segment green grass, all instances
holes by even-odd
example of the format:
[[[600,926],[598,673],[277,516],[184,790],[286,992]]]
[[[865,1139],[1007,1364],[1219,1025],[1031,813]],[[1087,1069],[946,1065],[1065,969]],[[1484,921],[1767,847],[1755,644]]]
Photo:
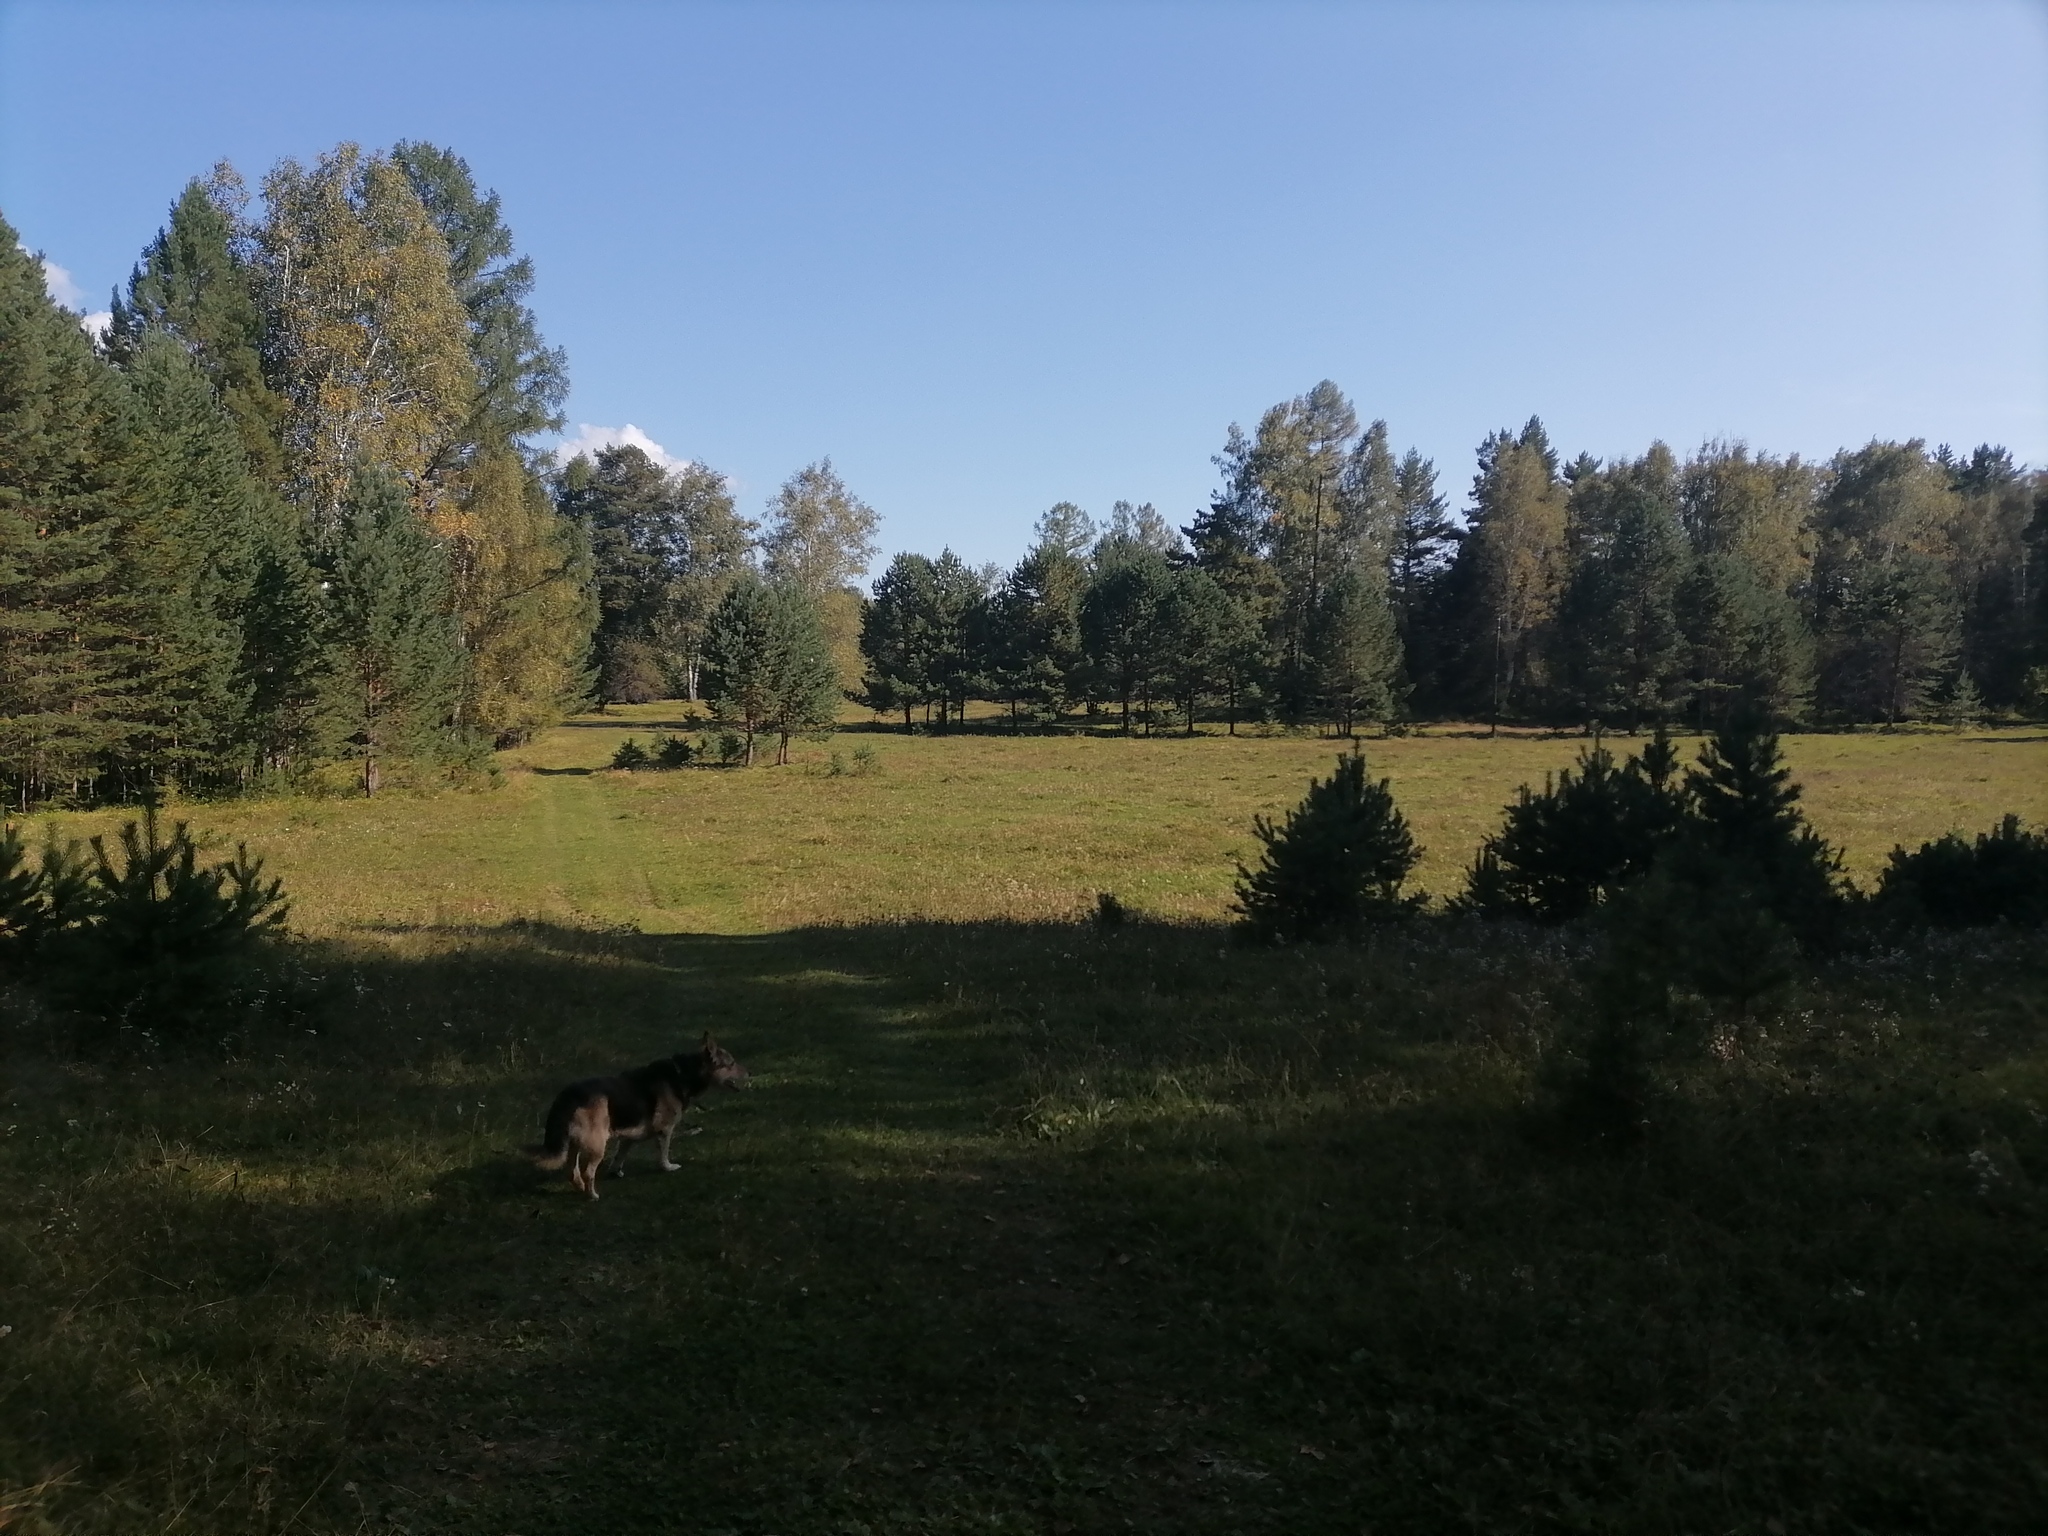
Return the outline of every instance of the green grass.
[[[232,802],[185,812],[227,841],[245,837],[289,883],[300,929],[330,935],[370,924],[490,924],[525,916],[570,924],[634,924],[649,932],[771,932],[810,924],[881,920],[1066,919],[1089,907],[1102,889],[1157,917],[1226,918],[1236,860],[1255,856],[1251,817],[1291,807],[1311,776],[1326,773],[1341,744],[1311,736],[1182,738],[919,736],[848,730],[827,744],[800,743],[791,768],[615,773],[605,768],[619,742],[683,722],[683,707],[666,704],[580,718],[505,759],[507,782],[496,791],[430,797]],[[2048,734],[2032,731],[1788,737],[1814,822],[1848,852],[1851,873],[1870,883],[1895,842],[1988,828],[2005,812],[2048,823]],[[1364,743],[1373,772],[1387,774],[1426,851],[1420,884],[1447,896],[1518,786],[1573,762],[1583,739],[1519,733],[1497,739],[1436,728],[1427,735]],[[831,756],[872,746],[881,768],[873,777],[827,776]],[[77,830],[113,819],[64,817]]]
[[[1367,947],[1266,953],[1229,948],[1217,927],[1251,811],[1290,804],[1334,744],[1304,739],[1175,742],[847,736],[808,756],[875,744],[883,772],[597,773],[629,726],[580,720],[519,755],[496,793],[199,806],[188,814],[267,853],[299,898],[298,1007],[218,1048],[80,1055],[19,995],[5,998],[0,1127],[0,1528],[42,1531],[706,1532],[2031,1531],[2048,1518],[2042,1183],[2048,1183],[2047,965],[2037,941],[1979,934],[1858,953],[1810,976],[1764,1028],[1662,1064],[1669,1097],[1642,1154],[1594,1159],[1554,1146],[1534,1108],[1544,1063],[1577,1020],[1576,938],[1430,923]],[[1867,874],[1893,840],[2047,812],[2048,744],[2011,735],[1795,738],[1814,816]],[[715,1102],[671,1177],[642,1162],[592,1206],[516,1157],[562,1080],[671,1050],[709,1026],[755,1070],[755,1087]],[[1573,740],[1428,737],[1367,744],[1433,849],[1427,881],[1443,891],[1519,780],[1571,760]],[[1102,933],[1074,918],[1099,888],[1174,919]]]

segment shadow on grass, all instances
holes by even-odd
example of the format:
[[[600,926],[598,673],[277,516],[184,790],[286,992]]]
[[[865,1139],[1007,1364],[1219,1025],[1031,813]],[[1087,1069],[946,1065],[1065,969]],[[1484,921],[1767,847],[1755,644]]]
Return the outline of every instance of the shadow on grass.
[[[2043,1506],[2044,1269],[2032,1180],[2048,1177],[2048,1148],[1997,1084],[2043,1048],[2018,999],[2039,986],[2040,960],[1956,946],[1896,966],[1944,993],[1942,1017],[1887,1051],[1871,1043],[1869,998],[1905,1005],[1896,976],[1831,978],[1815,995],[1841,1026],[1681,1083],[1647,1152],[1615,1161],[1535,1153],[1522,1108],[1574,956],[1566,940],[1442,923],[1348,950],[1242,951],[1203,925],[891,924],[748,936],[660,935],[524,922],[489,928],[390,929],[308,948],[331,1000],[324,1016],[235,1060],[43,1068],[3,1148],[24,1200],[0,1256],[15,1332],[0,1407],[0,1482],[20,1487],[69,1462],[72,1480],[44,1501],[66,1530],[133,1529],[134,1511],[190,1507],[204,1529],[378,1529],[562,1533],[688,1507],[690,1527],[734,1532],[1116,1529],[1179,1531],[1517,1528],[1555,1523],[1717,1528],[2026,1529]],[[522,1157],[562,1082],[685,1047],[709,1028],[751,1066],[756,1086],[708,1103],[668,1175],[641,1148],[594,1205]]]

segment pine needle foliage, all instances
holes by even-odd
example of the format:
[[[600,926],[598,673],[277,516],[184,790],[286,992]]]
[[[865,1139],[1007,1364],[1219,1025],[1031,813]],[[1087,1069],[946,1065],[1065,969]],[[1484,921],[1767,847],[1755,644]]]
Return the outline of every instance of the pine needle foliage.
[[[49,844],[33,869],[15,832],[0,838],[0,951],[16,969],[41,982],[56,1002],[77,1013],[165,1037],[188,1031],[212,1014],[235,987],[264,942],[280,932],[289,912],[281,880],[265,876],[263,863],[240,844],[233,858],[204,863],[201,844],[182,820],[165,832],[152,802],[139,820],[125,823],[113,844],[96,836],[82,855],[78,845]]]
[[[1811,828],[1798,804],[1801,792],[1783,759],[1779,735],[1766,716],[1755,710],[1739,710],[1716,732],[1684,779],[1689,818],[1685,838],[1693,867],[1720,860],[1733,867],[1726,878],[1748,888],[1807,945],[1824,942],[1836,931],[1851,893],[1841,872],[1842,856]]]
[[[1319,940],[1338,937],[1368,925],[1397,921],[1419,910],[1427,898],[1423,893],[1404,896],[1400,889],[1423,856],[1385,781],[1370,782],[1361,750],[1342,755],[1329,779],[1313,781],[1303,801],[1278,824],[1263,816],[1254,817],[1254,829],[1265,849],[1257,871],[1238,865],[1237,909],[1249,934],[1271,941]]]
[[[1682,820],[1684,804],[1675,775],[1675,751],[1662,731],[1643,751],[1618,764],[1612,753],[1598,744],[1581,752],[1576,769],[1564,769],[1537,794],[1525,785],[1506,811],[1502,831],[1485,839],[1468,874],[1466,890],[1451,902],[1451,910],[1559,923],[1585,915],[1649,871],[1660,849]]]
[[[2007,815],[1992,832],[1978,834],[1972,843],[1952,832],[1909,853],[1902,846],[1893,849],[1876,894],[1880,909],[1893,916],[1950,928],[1991,925],[2000,922],[2037,926],[2048,922],[2048,832],[2026,830],[2018,816]]]
[[[168,838],[162,834],[154,807],[148,807],[141,822],[125,823],[113,852],[100,837],[93,838],[89,917],[53,957],[57,968],[52,978],[58,995],[83,1011],[153,1031],[178,1032],[196,1024],[241,975],[241,963],[261,938],[281,927],[288,913],[280,879],[264,879],[262,859],[251,859],[244,844],[232,860],[201,866],[199,846],[184,822],[175,823]]]

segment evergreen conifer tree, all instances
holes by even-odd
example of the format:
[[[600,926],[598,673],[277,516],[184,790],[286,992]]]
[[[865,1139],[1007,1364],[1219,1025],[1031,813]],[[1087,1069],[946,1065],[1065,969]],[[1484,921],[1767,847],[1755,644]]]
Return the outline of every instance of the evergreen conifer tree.
[[[1131,734],[1133,703],[1137,703],[1150,734],[1149,703],[1163,688],[1172,656],[1166,606],[1174,577],[1164,555],[1141,545],[1113,545],[1098,562],[1081,603],[1079,630],[1099,695],[1119,702],[1123,734]]]
[[[1684,641],[1683,687],[1690,709],[1700,727],[1709,728],[1725,719],[1732,708],[1755,708],[1774,718],[1791,718],[1802,711],[1811,695],[1812,650],[1810,636],[1791,596],[1762,586],[1751,564],[1727,552],[1708,552],[1696,556],[1679,586],[1674,604]]]
[[[154,739],[144,754],[155,766],[192,782],[220,786],[243,782],[257,766],[256,673],[287,658],[256,653],[251,630],[289,646],[309,647],[311,635],[287,636],[251,610],[274,595],[257,580],[265,560],[278,558],[295,543],[288,513],[250,471],[241,433],[185,345],[165,330],[148,330],[124,347],[134,408],[128,452],[136,511],[126,549],[150,604],[146,625],[153,638],[147,692]]]
[[[931,682],[940,706],[940,725],[964,721],[968,696],[984,685],[983,638],[986,628],[983,610],[989,596],[982,575],[968,566],[949,548],[931,562],[930,608],[923,627],[928,638]]]
[[[1260,815],[1253,827],[1265,850],[1257,871],[1238,866],[1237,905],[1248,931],[1260,938],[1284,941],[1338,937],[1363,925],[1400,919],[1420,909],[1427,897],[1401,894],[1401,887],[1422,857],[1384,779],[1375,784],[1367,779],[1363,754],[1355,751],[1341,758],[1328,780],[1313,780],[1305,798],[1279,825]]]
[[[1808,825],[1797,803],[1802,793],[1782,759],[1779,736],[1760,711],[1738,710],[1702,749],[1696,766],[1686,772],[1685,785],[1690,811],[1687,830],[1677,851],[1687,862],[1678,873],[1698,885],[1716,885],[1749,892],[1808,944],[1823,942],[1834,933],[1848,888],[1841,874],[1841,856]]]
[[[743,765],[752,766],[755,735],[769,727],[776,714],[779,680],[776,652],[778,607],[766,584],[749,571],[729,586],[707,626],[705,645],[706,676],[713,707],[720,718],[738,725],[744,742]]]
[[[39,261],[21,249],[14,229],[0,218],[0,791],[23,808],[58,795],[83,792],[148,729],[137,694],[145,659],[144,612],[121,556],[130,509],[124,470],[129,404],[120,375],[96,355],[77,318],[48,299]]]
[[[460,634],[450,610],[445,558],[395,475],[376,467],[359,470],[335,529],[322,552],[322,573],[327,582],[326,635],[328,650],[327,709],[336,731],[360,757],[362,790],[376,794],[388,758],[426,759],[446,751],[464,677]]]
[[[774,582],[767,585],[769,626],[767,663],[770,673],[768,707],[762,722],[778,735],[777,764],[787,765],[791,737],[830,728],[842,694],[823,621],[808,592],[790,582]]]
[[[110,358],[131,368],[147,335],[164,332],[180,341],[213,386],[235,426],[251,475],[263,486],[274,489],[284,483],[285,469],[280,437],[287,403],[268,385],[263,369],[265,330],[260,291],[261,272],[253,265],[250,238],[240,223],[247,193],[233,168],[222,161],[207,181],[191,180],[171,210],[169,219],[133,270],[126,295],[115,294],[105,344]]]
[[[1600,744],[1581,752],[1575,769],[1564,769],[1537,794],[1525,785],[1505,812],[1502,829],[1484,840],[1453,910],[1558,923],[1583,916],[1646,876],[1682,821],[1686,809],[1669,740],[1660,733],[1643,751],[1621,764]]]
[[[1311,640],[1321,695],[1337,721],[1341,735],[1352,736],[1359,718],[1384,718],[1392,712],[1394,683],[1401,655],[1393,610],[1386,600],[1384,570],[1375,563],[1343,570],[1330,580],[1323,591]]]
[[[1503,431],[1490,435],[1481,446],[1467,533],[1445,588],[1455,607],[1446,620],[1455,632],[1462,657],[1446,654],[1443,665],[1463,673],[1464,700],[1481,708],[1494,725],[1541,690],[1542,633],[1555,611],[1564,570],[1565,497],[1556,458],[1540,420],[1532,417],[1519,434]]]
[[[1559,611],[1560,672],[1583,719],[1625,720],[1632,731],[1643,719],[1663,720],[1677,703],[1684,652],[1677,610],[1678,590],[1689,561],[1677,515],[1677,465],[1661,442],[1640,459],[1600,469],[1587,463],[1570,477],[1566,547],[1569,572]]]
[[[1071,702],[1080,683],[1085,660],[1080,633],[1080,605],[1087,581],[1087,568],[1080,555],[1093,532],[1079,508],[1062,502],[1040,519],[1036,543],[991,596],[987,617],[987,668],[995,695],[1011,707],[1013,725],[1025,709],[1041,718],[1056,718]]]
[[[597,696],[601,702],[636,702],[659,696],[664,683],[658,642],[672,611],[677,579],[687,567],[687,535],[669,476],[641,449],[630,444],[601,449],[594,460],[579,457],[561,472],[556,505],[579,529],[590,551],[597,611],[593,642]]]
[[[1194,735],[1198,709],[1203,698],[1228,686],[1241,615],[1212,576],[1198,567],[1183,567],[1172,572],[1161,619],[1167,634],[1167,686],[1184,715],[1186,734]]]
[[[1398,628],[1405,639],[1416,630],[1431,581],[1439,574],[1457,545],[1457,525],[1447,514],[1445,498],[1437,492],[1435,465],[1411,448],[1402,458],[1396,473],[1399,506],[1390,565],[1392,597]]]
[[[1948,558],[1962,505],[1946,470],[1915,440],[1904,443],[1873,442],[1861,450],[1837,454],[1830,465],[1815,516],[1819,542],[1814,564],[1811,598],[1820,647],[1818,689],[1820,706],[1839,717],[1894,722],[1920,714],[1955,657],[1960,637],[1960,604]]]
[[[859,645],[866,664],[863,700],[876,711],[902,710],[906,732],[913,727],[912,710],[932,697],[932,646],[926,625],[935,605],[932,590],[937,581],[930,558],[907,551],[896,556],[874,586],[872,598],[864,605]]]

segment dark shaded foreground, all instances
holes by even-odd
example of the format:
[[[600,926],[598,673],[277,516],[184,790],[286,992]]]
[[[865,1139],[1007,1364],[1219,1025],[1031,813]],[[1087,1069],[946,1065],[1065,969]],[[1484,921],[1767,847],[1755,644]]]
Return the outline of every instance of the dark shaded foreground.
[[[2025,938],[1972,935],[1856,957],[1808,979],[1786,1016],[1664,1064],[1670,1091],[1645,1149],[1618,1158],[1566,1151],[1535,1107],[1542,1060],[1574,1015],[1571,938],[1429,923],[1366,948],[1250,953],[1204,928],[898,925],[721,939],[519,926],[374,934],[306,949],[322,1010],[220,1052],[66,1061],[15,999],[0,1134],[10,1198],[0,1214],[0,1522],[22,1531],[896,1532],[1181,1531],[2028,1531],[2048,1521],[2041,1183],[2048,1180],[2044,962]],[[756,1087],[714,1102],[668,1177],[643,1152],[595,1206],[517,1157],[561,1081],[677,1048],[709,1026],[754,1070]]]

